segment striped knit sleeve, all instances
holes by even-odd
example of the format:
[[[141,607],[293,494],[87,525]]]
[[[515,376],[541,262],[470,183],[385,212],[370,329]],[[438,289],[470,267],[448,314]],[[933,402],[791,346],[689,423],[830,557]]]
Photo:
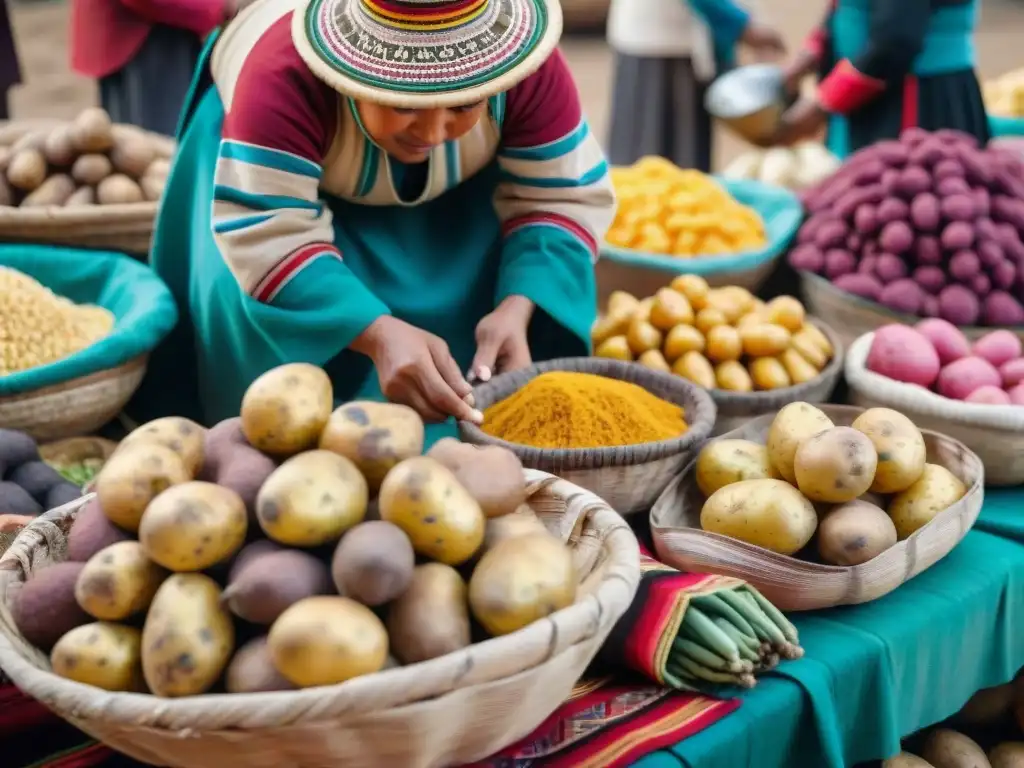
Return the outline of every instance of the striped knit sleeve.
[[[272,27],[249,54],[235,86],[232,101],[224,122],[216,172],[212,216],[213,237],[225,261],[244,292],[261,304],[291,311],[292,322],[331,329],[332,356],[345,347],[375,319],[389,310],[348,268],[335,244],[331,211],[320,199],[321,164],[336,131],[337,95],[311,74],[291,45],[289,17]]]

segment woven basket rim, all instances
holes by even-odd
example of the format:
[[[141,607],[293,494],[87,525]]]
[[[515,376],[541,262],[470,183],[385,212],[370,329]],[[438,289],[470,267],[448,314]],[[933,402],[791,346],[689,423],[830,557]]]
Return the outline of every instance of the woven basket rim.
[[[687,526],[660,525],[654,517],[661,501],[660,497],[651,511],[650,523],[653,533],[673,532],[722,543],[732,549],[764,561],[774,562],[795,572],[811,575],[860,574],[872,570],[879,559],[893,548],[886,550],[867,562],[852,566],[840,566],[812,562],[781,554],[723,535]],[[908,547],[921,538],[928,535],[942,523],[959,515],[961,507],[982,506],[984,495],[984,465],[980,458],[959,440],[935,431],[922,429],[922,434],[953,446],[961,454],[972,457],[981,469],[979,476],[956,503],[946,508],[906,539],[899,541],[897,545],[905,543]],[[756,423],[770,423],[777,413],[768,413],[750,420],[747,425],[714,438],[710,441],[734,439]],[[696,456],[662,494],[666,498],[691,477],[697,460]],[[827,404],[821,404],[817,406],[827,414],[834,413],[861,414],[867,409],[856,406]]]
[[[191,730],[202,733],[203,713],[230,704],[238,713],[234,720],[251,722],[253,712],[265,706],[290,704],[294,709],[313,708],[316,714],[301,714],[288,722],[238,724],[243,729],[281,727],[326,721],[353,711],[344,705],[387,678],[390,688],[415,690],[414,676],[449,668],[456,654],[359,677],[336,685],[293,691],[235,694],[210,694],[174,699],[159,698],[149,694],[109,692],[59,677],[48,669],[40,669],[14,646],[7,632],[16,632],[7,603],[9,590],[0,599],[0,665],[20,689],[59,710],[74,700],[76,718],[130,726],[172,727],[161,723],[189,722]],[[482,685],[524,674],[599,634],[607,607],[601,604],[625,602],[625,611],[639,582],[639,546],[630,526],[599,497],[565,480],[530,468],[524,472],[531,494],[546,493],[565,498],[582,495],[590,513],[599,518],[606,532],[602,544],[608,558],[599,585],[572,605],[509,635],[493,638],[469,646],[481,656],[494,655],[499,648],[513,649],[528,637],[532,645],[555,619],[598,617],[572,638],[559,637],[554,645],[547,639],[548,653],[543,659],[470,684]],[[39,536],[39,530],[69,516],[93,497],[92,493],[48,512],[23,529],[18,537]],[[0,571],[10,570],[17,541],[0,560]],[[426,695],[396,705],[402,707],[419,705],[437,697]],[[629,584],[615,566],[635,572],[636,578]],[[459,680],[459,670],[450,669],[449,679]],[[624,587],[630,594],[623,600],[619,594]],[[436,695],[443,695],[459,688],[454,686]]]
[[[874,331],[857,338],[849,349],[845,366],[845,374],[849,387],[874,399],[889,403],[898,410],[904,410],[956,424],[1019,434],[1024,441],[1024,405],[992,405],[955,401],[919,386],[893,380],[867,369],[866,362],[870,347],[874,337]]]
[[[476,407],[481,410],[512,395],[529,381],[544,373],[559,371],[588,373],[637,384],[653,394],[645,382],[658,382],[675,395],[669,401],[682,407],[687,399],[697,402],[698,414],[710,412],[710,418],[700,418],[692,422],[687,418],[687,431],[680,436],[656,442],[622,446],[568,449],[546,449],[515,443],[491,436],[471,422],[460,421],[459,426],[470,442],[503,447],[513,451],[525,464],[571,468],[628,466],[637,463],[637,454],[643,451],[642,462],[647,463],[682,453],[703,442],[712,432],[717,411],[713,398],[707,391],[678,376],[611,359],[586,357],[556,359],[532,365],[528,368],[500,375],[473,389]],[[494,394],[504,391],[514,379],[524,377],[523,381],[500,396]]]
[[[836,381],[842,373],[846,352],[840,336],[826,322],[814,317],[807,317],[809,321],[826,335],[833,347],[833,355],[824,369],[812,380],[799,384],[777,389],[751,392],[734,392],[718,389],[709,390],[711,395],[718,406],[746,406],[754,410],[766,402],[777,401],[798,401],[804,395],[830,380]]]
[[[143,353],[119,365],[59,383],[36,389],[9,395],[0,395],[0,406],[30,401],[39,398],[46,397],[75,390],[87,386],[135,372],[138,368],[146,366],[148,359],[148,353]]]

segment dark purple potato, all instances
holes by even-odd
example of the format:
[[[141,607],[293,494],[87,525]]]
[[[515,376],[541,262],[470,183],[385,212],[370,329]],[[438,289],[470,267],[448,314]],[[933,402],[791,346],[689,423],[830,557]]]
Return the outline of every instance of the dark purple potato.
[[[861,252],[863,245],[863,241],[862,236],[854,232],[848,236],[845,245],[846,249],[852,253],[856,254]]]
[[[930,236],[919,236],[915,242],[913,254],[918,265],[938,265],[942,263],[942,249],[938,238]]]
[[[944,198],[941,202],[941,211],[943,216],[949,221],[955,221],[970,222],[974,220],[977,212],[975,207],[973,195],[971,193],[954,195]]]
[[[939,317],[955,325],[966,326],[975,325],[980,315],[980,303],[977,296],[967,287],[960,285],[949,285],[942,290],[939,295]]]
[[[870,256],[863,256],[857,266],[857,273],[864,274],[873,275],[876,267],[877,266],[878,256],[872,255]]]
[[[833,207],[833,213],[841,220],[850,220],[859,206],[865,204],[875,204],[880,202],[885,196],[881,186],[877,184],[872,184],[867,186],[858,187],[845,194]]]
[[[869,159],[864,162],[856,166],[853,172],[853,181],[857,186],[874,184],[879,181],[886,169],[885,165],[881,160],[875,159]]]
[[[16,430],[0,428],[0,468],[11,470],[27,462],[39,460],[39,454],[38,447],[34,439],[26,433]]]
[[[879,221],[884,224],[897,221],[906,221],[909,216],[909,207],[906,202],[897,198],[889,198],[884,200],[878,205],[877,212],[877,216]]]
[[[877,242],[874,238],[867,238],[865,241],[861,251],[863,257],[875,257],[882,252]]]
[[[921,266],[914,270],[912,277],[926,292],[933,295],[939,293],[946,283],[946,276],[944,272],[940,267],[934,266]]]
[[[978,243],[976,250],[980,261],[985,268],[994,269],[998,264],[1003,263],[1005,259],[1003,249],[993,240],[986,240]]]
[[[858,207],[854,213],[854,227],[857,232],[863,235],[873,234],[877,229],[879,222],[877,216],[875,206],[870,204],[863,204]]]
[[[834,285],[839,289],[860,297],[875,301],[881,292],[882,288],[881,284],[877,279],[870,275],[862,274],[847,274],[841,276],[834,281]]]
[[[951,177],[960,178],[964,177],[964,170],[961,164],[955,160],[949,159],[944,159],[937,163],[932,171],[933,178],[937,181]]]
[[[915,315],[919,313],[924,296],[921,287],[911,279],[901,279],[884,285],[878,297],[878,301],[885,306],[895,311]]]
[[[950,260],[948,265],[949,273],[954,279],[962,283],[967,284],[977,276],[981,270],[981,266],[979,258],[973,251],[963,250],[955,253]]]
[[[978,218],[974,224],[978,240],[998,240],[998,229],[996,224],[987,215]]]
[[[930,168],[945,158],[946,154],[945,149],[942,143],[933,139],[927,139],[916,146],[911,152],[908,159],[909,164],[915,166],[919,166],[923,168]]]
[[[873,273],[884,283],[888,283],[895,280],[898,280],[907,276],[907,268],[905,263],[900,257],[890,253],[882,253],[877,258],[877,262]]]
[[[949,252],[955,252],[969,249],[974,245],[975,232],[973,227],[969,224],[965,222],[952,222],[944,228],[940,237],[940,242],[943,249]]]
[[[925,140],[930,137],[930,133],[924,129],[917,127],[910,127],[902,131],[899,138],[900,142],[905,144],[911,147],[915,147]]]
[[[825,253],[825,274],[831,281],[842,275],[851,273],[855,271],[857,264],[856,257],[848,251],[840,249],[831,249]]]
[[[909,156],[909,147],[896,140],[887,140],[874,144],[871,148],[877,158],[888,168],[899,168],[905,165]]]
[[[898,194],[899,184],[900,184],[901,172],[894,168],[885,171],[882,175],[879,184],[884,195],[889,196],[894,196]]]
[[[833,220],[821,225],[816,233],[814,242],[822,251],[841,246],[844,242],[848,232],[846,225],[842,221]]]
[[[992,268],[991,273],[992,279],[995,286],[1003,290],[1008,290],[1015,284],[1017,277],[1017,266],[1009,261],[1001,261]]]
[[[983,188],[975,188],[972,192],[976,215],[980,218],[987,218],[991,212],[991,196],[988,190]]]
[[[958,177],[947,177],[935,183],[934,189],[937,195],[941,198],[963,194],[969,194],[971,189],[969,185],[965,179]]]
[[[925,192],[915,197],[910,206],[910,219],[918,232],[934,232],[939,228],[941,217],[941,208],[939,200],[933,194]]]
[[[886,223],[879,236],[879,244],[884,251],[898,255],[910,251],[914,243],[914,234],[909,225],[903,220]]]
[[[985,274],[978,274],[970,281],[970,285],[975,294],[980,297],[985,297],[991,291],[992,285],[990,278]]]
[[[798,246],[791,251],[788,258],[790,264],[794,269],[802,271],[807,271],[819,274],[823,271],[825,263],[824,254],[814,244],[806,244]]]
[[[985,186],[991,183],[993,179],[993,174],[988,164],[987,156],[976,148],[962,142],[954,147],[955,156],[964,167],[967,180],[972,183]]]
[[[22,464],[9,473],[6,479],[20,486],[39,503],[43,503],[46,496],[50,489],[64,482],[64,478],[54,468],[42,461],[30,461]]]
[[[1024,308],[1019,301],[1006,292],[1000,291],[994,291],[985,298],[982,313],[982,319],[985,325],[991,326],[1008,327],[1024,326]]]
[[[917,195],[930,190],[932,187],[932,180],[929,174],[924,168],[913,165],[906,168],[900,172],[899,178],[896,184],[896,188],[901,197],[908,199],[912,199]]]

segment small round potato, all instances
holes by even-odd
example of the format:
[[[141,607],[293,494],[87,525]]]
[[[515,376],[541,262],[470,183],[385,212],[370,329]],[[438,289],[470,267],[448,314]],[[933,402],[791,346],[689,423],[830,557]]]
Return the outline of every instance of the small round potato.
[[[132,532],[137,531],[142,517],[148,505],[160,494],[172,486],[188,482],[190,478],[188,471],[180,456],[164,445],[142,441],[136,444],[117,450],[96,476],[95,488],[100,505],[104,513],[115,525]]]
[[[897,534],[894,524],[885,511],[874,505],[859,500],[832,507],[821,519],[818,528],[818,549],[823,561],[829,564],[840,566],[853,566],[867,562],[897,543]]]
[[[834,426],[833,422],[819,409],[805,402],[794,402],[783,407],[772,422],[767,439],[767,447],[772,464],[783,479],[791,483],[796,482],[794,463],[797,450],[802,442],[819,433]]]
[[[409,664],[436,658],[468,646],[471,642],[471,632],[468,608],[468,593],[466,583],[453,567],[437,563],[427,563],[416,568],[412,574],[412,579],[407,590],[390,605],[387,618],[387,626],[392,652],[402,663]]]
[[[802,441],[795,455],[794,466],[797,487],[811,502],[842,503],[852,501],[868,491],[873,481],[877,464],[877,454],[873,444],[867,436],[851,427],[834,427]]]
[[[708,443],[703,447],[698,456],[695,472],[696,482],[702,494],[707,497],[726,485],[744,480],[778,478],[777,474],[771,465],[766,447],[748,440],[732,439],[719,439]]]
[[[519,459],[511,450],[498,446],[478,446],[461,442],[452,438],[446,438],[436,442],[427,455],[443,464],[455,475],[456,479],[478,503],[488,518],[497,517],[514,512],[526,499],[526,487],[523,467]]]
[[[336,453],[352,461],[365,476],[372,493],[376,492],[389,470],[402,460],[422,454],[424,444],[424,424],[416,411],[406,405],[365,401],[354,401],[341,406],[332,413],[319,439],[319,448]]]
[[[264,373],[251,384],[243,397],[240,413],[243,433],[252,446],[266,453],[277,456],[290,456],[315,446],[329,419],[333,405],[333,391],[330,379],[322,369],[305,363],[294,363],[280,366]]]
[[[201,481],[192,481],[175,487],[157,497],[149,506],[143,516],[139,528],[139,541],[149,558],[166,568],[179,572],[199,571],[226,560],[243,546],[248,526],[248,517],[244,503],[238,494],[228,488]]]
[[[225,687],[228,693],[247,693],[292,690],[295,686],[275,669],[270,652],[267,637],[256,637],[238,649],[228,666],[225,676]]]
[[[131,432],[119,446],[120,450],[142,441],[154,443],[167,447],[180,457],[191,477],[197,476],[203,464],[204,456],[205,429],[191,420],[179,417],[165,417],[143,424]]]
[[[773,479],[756,479],[733,483],[720,489],[707,499],[701,511],[701,526],[703,530],[726,536],[785,555],[792,555],[804,547],[811,539],[817,527],[818,517],[813,505],[795,488],[784,481]]]
[[[257,497],[256,514],[259,524],[268,537],[282,544],[303,547],[317,546],[338,540],[344,532],[363,520],[366,514],[369,496],[367,481],[352,461],[331,451],[311,450],[293,457],[282,464],[265,481]]]
[[[927,456],[926,444],[920,430],[904,414],[888,408],[870,408],[863,413],[852,423],[852,427],[866,435],[874,445],[878,456],[878,463],[871,491],[884,494],[897,493],[908,488],[923,474]]]
[[[140,653],[141,637],[138,629],[104,622],[98,622],[77,627],[65,634],[53,648],[50,658],[53,672],[59,676],[80,683],[115,692],[139,691],[143,689]]]
[[[509,634],[572,604],[575,600],[578,584],[571,552],[562,542],[549,534],[538,534],[507,539],[499,543],[483,555],[473,572],[469,587],[469,602],[473,615],[488,633],[495,636]]]
[[[339,594],[350,597],[365,605],[380,606],[398,598],[409,589],[415,566],[415,555],[411,542],[403,531],[393,524],[380,520],[362,522],[346,533],[336,549],[332,561],[332,575]]]
[[[434,459],[424,456],[404,460],[389,473],[380,489],[379,504],[381,519],[395,524],[407,534],[418,554],[449,565],[458,565],[469,559],[479,549],[484,537],[485,517],[479,504],[457,480],[451,471]]]
[[[142,636],[142,662],[146,683],[156,696],[171,697],[197,695],[208,691],[221,676],[232,654],[234,643],[234,627],[231,617],[220,601],[221,591],[212,579],[202,573],[172,574],[158,590],[146,618]]]
[[[384,668],[388,657],[388,635],[383,623],[370,609],[346,597],[320,596],[301,600],[283,613],[269,630],[268,643],[274,664],[278,671],[294,684],[303,688],[341,683],[355,677],[376,672]]]
[[[905,490],[892,497],[888,511],[896,527],[899,539],[904,540],[928,523],[938,514],[961,499],[968,489],[963,482],[944,467],[935,464],[927,463],[920,478]]]
[[[167,575],[166,571],[147,557],[141,545],[135,541],[122,541],[111,545],[99,551],[87,562],[76,582],[75,591],[76,600],[81,608],[95,618],[105,621],[117,621],[125,619],[148,608],[157,590]]]

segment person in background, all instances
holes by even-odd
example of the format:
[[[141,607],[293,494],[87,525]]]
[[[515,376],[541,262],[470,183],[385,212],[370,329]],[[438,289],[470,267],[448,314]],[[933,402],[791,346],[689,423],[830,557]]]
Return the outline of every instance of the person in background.
[[[21,82],[19,65],[6,0],[0,0],[0,119],[6,120],[9,116],[9,92],[11,88]]]
[[[795,93],[802,79],[816,70],[821,73],[816,95],[800,100],[785,113],[778,138],[784,144],[815,135],[827,126],[827,146],[840,158],[880,140],[896,138],[905,128],[920,127],[927,130],[954,129],[974,135],[983,145],[990,137],[988,121],[976,73],[974,37],[980,0],[834,0],[822,24],[812,32],[801,51],[787,69],[787,83]]]
[[[784,55],[784,42],[777,31],[754,20],[750,11],[731,0],[612,0],[608,20],[608,41],[616,55],[609,156],[613,165],[627,165],[648,154],[667,158],[679,166],[709,172],[712,158],[712,121],[703,104],[706,87],[718,72],[734,65],[737,43],[746,43],[761,59]]]
[[[128,123],[165,135],[174,135],[180,111],[187,94],[205,37],[239,10],[240,0],[71,0],[70,43],[71,67],[84,76],[98,79],[101,103],[115,122]]]

